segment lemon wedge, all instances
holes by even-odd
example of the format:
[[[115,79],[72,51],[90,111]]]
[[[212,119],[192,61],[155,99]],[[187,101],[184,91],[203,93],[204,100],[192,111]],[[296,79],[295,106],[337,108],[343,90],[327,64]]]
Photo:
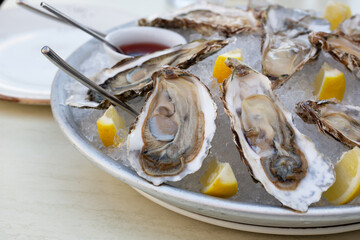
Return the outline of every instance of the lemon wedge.
[[[241,49],[236,49],[225,53],[218,56],[214,66],[213,73],[213,77],[215,77],[216,78],[218,83],[222,83],[225,79],[229,77],[231,73],[231,69],[226,66],[225,64],[225,60],[229,57],[235,58],[241,61],[243,60],[243,57]]]
[[[116,110],[113,106],[110,106],[101,117],[97,120],[97,124],[99,136],[102,142],[106,147],[113,146],[117,146],[122,142],[123,142],[121,138],[117,135],[118,130],[122,128],[125,128],[125,120],[120,116],[118,114]]]
[[[232,169],[229,163],[218,163],[215,159],[210,162],[204,175],[200,181],[202,185],[201,192],[208,195],[225,198],[233,196],[237,193],[238,184]]]
[[[340,101],[343,99],[345,92],[346,85],[344,73],[336,69],[331,67],[325,62],[316,76],[314,80],[314,89],[315,87],[314,95],[320,100],[330,99],[335,98]]]
[[[341,158],[339,162],[335,165],[336,179],[335,183],[322,195],[329,201],[334,204],[340,205],[345,204],[351,201],[360,194],[360,147],[356,147],[344,153]]]
[[[324,18],[329,21],[331,27],[331,31],[337,28],[339,24],[348,18],[352,15],[350,7],[348,5],[338,2],[333,1],[329,1],[326,5],[324,14],[323,15]]]

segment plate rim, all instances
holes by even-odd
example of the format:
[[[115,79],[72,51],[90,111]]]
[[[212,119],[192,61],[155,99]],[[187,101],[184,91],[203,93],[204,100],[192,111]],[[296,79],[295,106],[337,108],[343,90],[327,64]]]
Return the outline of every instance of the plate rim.
[[[167,209],[182,215],[199,221],[218,226],[231,229],[245,231],[250,232],[267,234],[286,235],[327,235],[359,230],[360,228],[360,222],[336,226],[314,227],[273,227],[241,223],[229,221],[213,218],[195,213],[176,207],[165,202],[151,195],[133,187],[133,189],[146,198],[155,203]]]

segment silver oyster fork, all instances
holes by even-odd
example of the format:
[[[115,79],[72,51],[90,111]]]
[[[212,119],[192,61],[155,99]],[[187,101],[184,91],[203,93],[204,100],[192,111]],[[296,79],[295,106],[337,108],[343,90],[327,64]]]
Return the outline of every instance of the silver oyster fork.
[[[73,26],[69,22],[62,19],[46,12],[36,7],[24,0],[17,0],[16,3],[18,5],[36,14],[38,14],[42,16],[59,22]],[[105,37],[107,35],[97,30],[87,27],[90,29],[94,32],[101,36]]]
[[[41,50],[42,54],[43,54],[55,65],[60,69],[73,78],[82,84],[94,91],[108,100],[113,104],[120,107],[121,108],[136,118],[139,114],[139,113],[127,104],[124,102],[120,100],[113,95],[109,93],[101,87],[76,70],[55,53],[50,47],[46,46],[44,46]]]
[[[17,4],[31,11],[46,17],[68,24],[77,28],[89,34],[95,38],[101,41],[108,46],[116,51],[121,52],[119,53],[124,54],[122,50],[118,47],[115,46],[109,42],[105,39],[106,34],[100,32],[86,26],[76,21],[55,8],[44,2],[41,2],[40,6],[42,7],[53,14],[53,15],[47,13],[33,6],[32,6],[25,1],[23,0],[17,0]]]

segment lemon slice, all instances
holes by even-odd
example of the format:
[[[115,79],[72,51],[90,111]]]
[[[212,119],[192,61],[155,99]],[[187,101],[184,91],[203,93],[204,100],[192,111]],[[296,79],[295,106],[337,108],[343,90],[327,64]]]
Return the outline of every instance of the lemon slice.
[[[348,18],[352,15],[350,7],[347,5],[339,2],[329,1],[326,5],[324,14],[323,15],[324,18],[329,21],[331,27],[331,31],[337,28],[339,24]]]
[[[102,142],[106,147],[113,146],[118,146],[122,141],[122,139],[117,135],[117,131],[122,128],[125,128],[125,120],[121,117],[118,114],[116,110],[113,106],[110,106],[105,112],[102,117],[101,117],[97,120],[97,124],[99,136]]]
[[[225,198],[230,197],[236,194],[238,188],[238,184],[232,169],[229,163],[220,163],[215,160],[212,160],[207,167],[207,169],[204,175],[200,181],[202,185],[201,192],[208,195]]]
[[[340,101],[343,99],[345,92],[346,85],[344,73],[336,69],[331,67],[325,62],[316,76],[314,80],[314,89],[315,87],[314,95],[320,100],[330,99],[335,98]]]
[[[345,204],[351,201],[360,194],[360,147],[356,147],[351,150],[344,153],[341,158],[339,162],[335,165],[336,179],[335,183],[322,195],[329,201],[334,204],[340,205]]]
[[[234,50],[233,50],[218,56],[214,66],[213,73],[213,77],[215,77],[216,78],[218,83],[222,83],[225,79],[229,77],[231,73],[231,69],[226,66],[225,63],[226,58],[230,57],[235,58],[241,61],[243,60],[243,57],[241,49],[236,49]]]

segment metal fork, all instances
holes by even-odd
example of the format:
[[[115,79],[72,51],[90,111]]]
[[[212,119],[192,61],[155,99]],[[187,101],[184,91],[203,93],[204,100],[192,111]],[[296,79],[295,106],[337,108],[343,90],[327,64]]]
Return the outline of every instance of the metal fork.
[[[27,3],[23,0],[17,0],[17,4],[31,11],[46,17],[68,24],[77,28],[89,34],[102,42],[107,45],[114,50],[121,53],[121,54],[125,54],[124,53],[119,47],[115,46],[109,42],[105,39],[106,34],[100,32],[90,28],[76,21],[55,8],[44,2],[41,2],[40,6],[42,7],[53,14],[53,15],[49,14],[34,7]]]
[[[36,14],[38,14],[42,16],[59,22],[73,26],[69,23],[69,22],[57,17],[54,15],[48,13],[36,7],[24,0],[17,0],[16,3],[18,5]],[[90,29],[94,32],[95,32],[99,35],[104,37],[107,35],[105,34],[92,28],[88,28]]]
[[[67,74],[82,84],[94,91],[108,100],[113,104],[120,107],[121,108],[136,118],[139,114],[138,112],[124,102],[120,100],[113,95],[109,93],[101,87],[76,70],[55,53],[50,47],[46,46],[44,46],[41,50],[42,54],[43,54],[54,64]]]

